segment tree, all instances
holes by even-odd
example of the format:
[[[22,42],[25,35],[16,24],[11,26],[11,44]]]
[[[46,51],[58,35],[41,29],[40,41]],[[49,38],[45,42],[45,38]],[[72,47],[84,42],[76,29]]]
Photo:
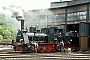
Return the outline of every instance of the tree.
[[[16,29],[15,25],[11,22],[11,18],[6,17],[5,14],[1,13],[0,14],[0,41],[2,39],[6,39],[10,40],[11,39],[15,39],[15,31],[16,33],[15,29]]]

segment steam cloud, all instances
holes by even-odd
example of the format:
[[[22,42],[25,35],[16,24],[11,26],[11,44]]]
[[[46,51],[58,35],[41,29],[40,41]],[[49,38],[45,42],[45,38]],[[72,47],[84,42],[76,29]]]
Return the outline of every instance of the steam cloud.
[[[35,26],[39,29],[47,27],[48,24],[49,26],[50,22],[55,22],[55,21],[54,17],[55,18],[54,14],[49,10],[44,9],[40,10],[32,10],[26,11],[24,12],[25,24],[26,22],[25,27],[29,27],[28,28],[32,26]]]

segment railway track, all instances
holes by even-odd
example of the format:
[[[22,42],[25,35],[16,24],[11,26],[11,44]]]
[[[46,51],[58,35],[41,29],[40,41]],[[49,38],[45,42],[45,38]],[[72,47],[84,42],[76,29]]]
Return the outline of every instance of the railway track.
[[[86,54],[86,53],[70,53],[69,55],[68,53],[62,53],[62,52],[52,52],[52,53],[21,53],[21,52],[16,52],[16,53],[12,49],[8,49],[8,50],[0,50],[0,60],[90,60],[90,53],[88,53]],[[3,43],[1,45],[3,45],[4,47],[8,47],[6,46],[6,43]],[[4,45],[5,45],[5,46]],[[9,46],[10,47],[10,46]]]
[[[1,59],[6,60],[33,60],[31,59],[36,60],[90,60],[90,54],[86,54],[78,53],[80,54],[76,53],[72,53],[68,54],[67,53],[63,53],[57,52],[59,53],[55,52],[57,53],[6,53],[8,54],[2,53],[0,55],[0,60],[3,60]]]
[[[86,52],[72,52],[70,54],[69,53],[64,53],[64,52],[51,52],[51,53],[22,53],[18,51],[17,52],[14,52],[14,50],[13,49],[0,50],[0,60],[90,60],[90,52],[88,52],[86,53]],[[4,48],[7,47],[7,46],[4,46]],[[8,46],[10,48],[10,46]],[[3,47],[2,48],[3,48]]]

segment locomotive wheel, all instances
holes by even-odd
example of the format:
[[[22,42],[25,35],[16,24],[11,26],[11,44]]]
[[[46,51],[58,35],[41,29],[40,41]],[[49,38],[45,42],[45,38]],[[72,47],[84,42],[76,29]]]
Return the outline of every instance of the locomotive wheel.
[[[13,47],[13,48],[16,53],[16,46]]]
[[[30,50],[31,53],[35,53],[36,52],[35,48],[34,50]]]
[[[36,52],[35,47],[32,45],[30,49],[31,54],[32,53]]]
[[[44,49],[42,49],[38,50],[42,53],[44,52]]]
[[[22,50],[22,52],[25,53],[25,47],[23,45]]]
[[[51,52],[51,46],[47,46],[46,50],[47,52]]]
[[[21,45],[20,47],[19,45],[19,50],[22,51],[23,50]]]
[[[48,52],[51,52],[51,49],[49,48],[48,47],[46,51]]]

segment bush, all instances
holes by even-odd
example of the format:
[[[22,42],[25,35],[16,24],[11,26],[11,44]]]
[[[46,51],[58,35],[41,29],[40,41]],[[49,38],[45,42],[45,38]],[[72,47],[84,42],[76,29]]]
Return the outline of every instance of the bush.
[[[3,38],[2,34],[1,36],[0,34],[0,40],[4,39]]]

